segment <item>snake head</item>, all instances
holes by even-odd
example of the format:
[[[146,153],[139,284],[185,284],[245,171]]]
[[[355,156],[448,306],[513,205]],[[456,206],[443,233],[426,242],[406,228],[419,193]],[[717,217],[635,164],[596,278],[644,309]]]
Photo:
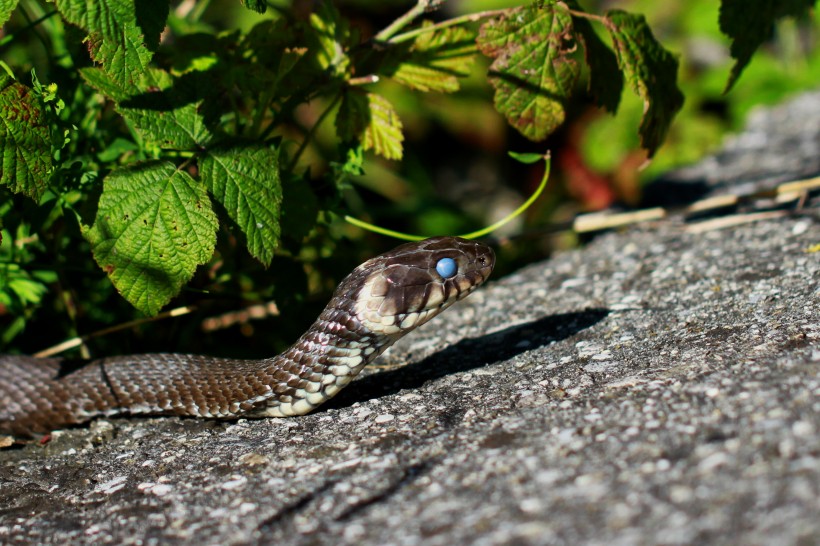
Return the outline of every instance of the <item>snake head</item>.
[[[434,237],[419,242],[407,243],[362,264],[340,285],[340,290],[355,289],[347,293],[355,294],[354,308],[356,316],[363,325],[374,334],[399,337],[426,322],[460,299],[464,298],[487,280],[495,264],[495,255],[490,247],[479,242],[455,237]]]

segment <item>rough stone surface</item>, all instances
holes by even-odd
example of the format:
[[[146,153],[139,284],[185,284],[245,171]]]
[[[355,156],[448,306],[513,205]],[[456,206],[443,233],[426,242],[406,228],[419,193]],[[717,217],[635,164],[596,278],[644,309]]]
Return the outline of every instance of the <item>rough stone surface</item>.
[[[699,234],[685,233],[680,219],[604,235],[582,250],[565,253],[496,281],[404,340],[326,408],[305,417],[227,423],[174,418],[98,420],[88,427],[55,434],[50,443],[0,451],[0,543],[7,544],[536,544],[747,544],[810,545],[820,538],[820,267],[820,204],[815,196],[803,209],[777,218]],[[802,114],[784,118],[814,130],[814,152],[793,155],[795,164],[820,157],[820,94],[814,94],[768,113],[779,117],[795,104]],[[734,163],[726,180],[743,181],[742,167]],[[755,184],[781,182],[780,175],[757,178]],[[804,100],[813,100],[814,118],[804,114]],[[793,172],[812,174],[806,165],[793,165]]]

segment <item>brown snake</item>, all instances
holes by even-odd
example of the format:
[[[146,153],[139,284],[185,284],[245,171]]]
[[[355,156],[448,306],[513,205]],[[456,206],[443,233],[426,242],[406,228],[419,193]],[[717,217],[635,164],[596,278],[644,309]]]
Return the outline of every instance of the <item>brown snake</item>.
[[[108,357],[73,366],[58,358],[42,359],[16,355],[0,356],[0,433],[24,437],[82,423],[99,416],[127,414],[196,416],[210,418],[289,416],[306,414],[338,393],[370,362],[401,337],[475,290],[490,276],[495,260],[492,249],[481,243],[453,237],[438,237],[403,245],[363,263],[340,283],[332,298],[313,325],[288,350],[272,358],[259,360],[238,360],[179,354],[154,354]]]

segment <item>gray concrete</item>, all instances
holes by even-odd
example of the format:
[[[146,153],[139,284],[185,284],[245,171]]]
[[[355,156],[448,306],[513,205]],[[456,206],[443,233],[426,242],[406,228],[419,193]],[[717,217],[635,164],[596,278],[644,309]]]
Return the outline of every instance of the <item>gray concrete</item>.
[[[820,543],[820,293],[820,253],[809,249],[820,242],[817,198],[801,211],[782,217],[699,234],[687,234],[680,219],[606,235],[582,250],[565,253],[494,282],[403,341],[324,410],[300,418],[226,423],[168,418],[98,421],[88,428],[56,434],[50,444],[0,451],[0,543],[105,544],[593,544],[597,545],[676,544],[810,545]],[[820,152],[820,94],[814,94],[814,116],[796,116],[796,123],[812,124],[816,158]],[[789,149],[765,151],[784,159]]]

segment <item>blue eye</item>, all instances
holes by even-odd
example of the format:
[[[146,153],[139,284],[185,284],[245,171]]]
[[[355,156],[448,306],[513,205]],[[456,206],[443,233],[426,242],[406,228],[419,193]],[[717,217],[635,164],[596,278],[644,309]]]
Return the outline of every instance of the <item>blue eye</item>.
[[[458,267],[455,261],[451,258],[444,258],[440,259],[436,265],[436,270],[443,278],[448,279],[454,276],[457,272]]]

